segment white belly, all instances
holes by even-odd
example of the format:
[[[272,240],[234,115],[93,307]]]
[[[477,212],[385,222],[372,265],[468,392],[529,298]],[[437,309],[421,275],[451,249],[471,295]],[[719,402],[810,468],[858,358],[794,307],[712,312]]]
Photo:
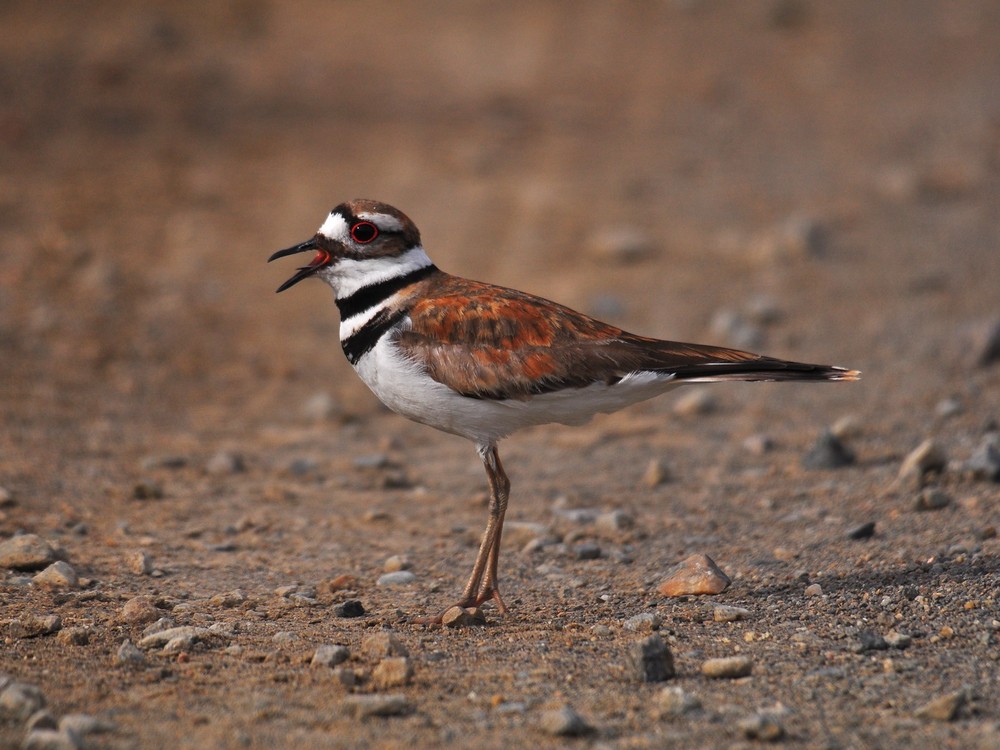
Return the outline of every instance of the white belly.
[[[386,336],[357,363],[355,369],[363,381],[388,408],[410,419],[469,439],[480,445],[490,445],[519,429],[552,422],[573,425],[583,424],[597,413],[616,411],[629,405],[653,397],[679,385],[669,376],[646,372],[630,374],[614,385],[596,383],[584,388],[572,388],[539,395],[524,400],[510,399],[501,401],[466,397],[433,380],[418,367],[404,358]]]

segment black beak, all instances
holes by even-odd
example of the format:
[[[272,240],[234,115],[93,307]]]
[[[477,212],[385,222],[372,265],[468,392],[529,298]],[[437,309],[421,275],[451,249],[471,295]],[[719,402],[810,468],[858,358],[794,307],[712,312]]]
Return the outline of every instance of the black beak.
[[[331,256],[325,249],[321,248],[315,238],[311,239],[289,248],[277,251],[269,257],[268,262],[294,254],[310,251],[317,251],[317,255],[310,264],[299,268],[295,274],[281,285],[275,292],[279,293],[289,288],[304,279],[312,275],[321,268],[329,264],[331,260]]]

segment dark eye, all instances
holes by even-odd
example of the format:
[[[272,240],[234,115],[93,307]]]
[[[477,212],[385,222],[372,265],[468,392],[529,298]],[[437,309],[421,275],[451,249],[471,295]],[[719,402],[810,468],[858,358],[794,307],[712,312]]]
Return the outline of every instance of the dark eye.
[[[351,229],[351,236],[354,241],[361,244],[365,244],[374,240],[378,235],[378,229],[372,222],[362,221],[355,224]]]

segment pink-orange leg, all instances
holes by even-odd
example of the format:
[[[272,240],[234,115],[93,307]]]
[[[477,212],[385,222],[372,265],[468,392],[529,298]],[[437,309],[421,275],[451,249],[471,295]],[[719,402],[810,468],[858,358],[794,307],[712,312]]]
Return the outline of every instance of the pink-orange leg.
[[[477,607],[489,600],[494,600],[501,615],[508,610],[499,593],[498,565],[504,519],[509,497],[510,483],[501,463],[496,445],[478,447],[485,467],[490,488],[489,518],[472,571],[459,602],[451,606]],[[421,618],[416,622],[429,623],[441,623],[443,612],[435,617]]]

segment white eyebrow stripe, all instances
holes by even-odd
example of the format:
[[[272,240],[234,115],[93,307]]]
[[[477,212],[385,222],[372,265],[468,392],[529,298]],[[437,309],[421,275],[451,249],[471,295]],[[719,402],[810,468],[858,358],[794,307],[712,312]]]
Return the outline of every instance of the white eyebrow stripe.
[[[395,217],[387,214],[374,212],[361,212],[357,214],[359,219],[370,221],[380,228],[386,231],[402,231],[403,227],[402,223]]]

